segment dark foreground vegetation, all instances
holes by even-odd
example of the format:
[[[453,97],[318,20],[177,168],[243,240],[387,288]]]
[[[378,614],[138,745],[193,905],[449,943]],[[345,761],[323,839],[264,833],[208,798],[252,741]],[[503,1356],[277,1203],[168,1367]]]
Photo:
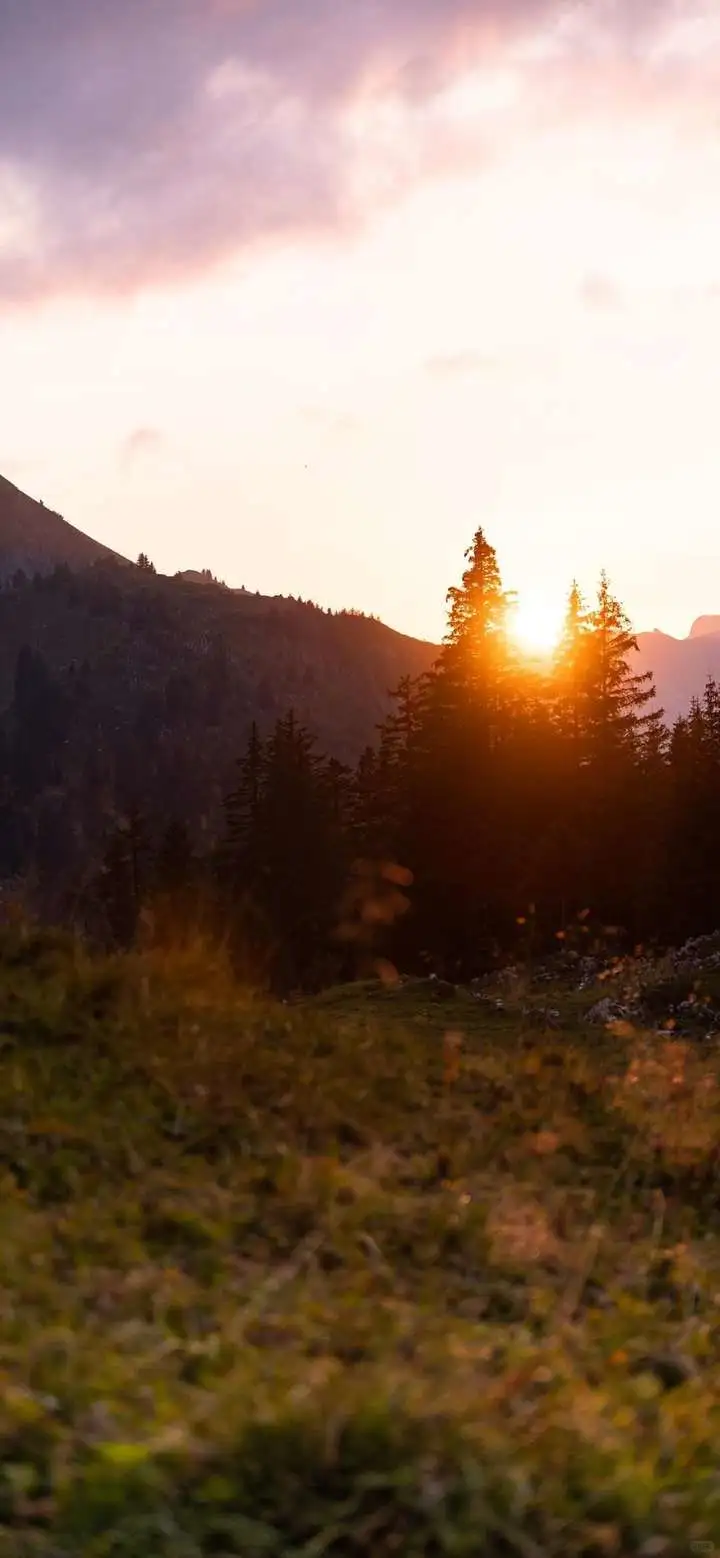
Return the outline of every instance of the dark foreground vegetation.
[[[17,926],[5,930],[0,947],[0,1377],[0,1553],[10,1558],[226,1558],[468,1554],[475,1558],[671,1558],[720,1533],[720,1223],[718,1043],[711,1033],[718,978],[712,956],[680,965],[618,964],[580,979],[558,964],[556,983],[511,973],[498,989],[456,990],[424,981],[358,984],[287,1006],[245,996],[206,948],[93,960],[70,941]],[[598,1026],[597,999],[637,1015]]]

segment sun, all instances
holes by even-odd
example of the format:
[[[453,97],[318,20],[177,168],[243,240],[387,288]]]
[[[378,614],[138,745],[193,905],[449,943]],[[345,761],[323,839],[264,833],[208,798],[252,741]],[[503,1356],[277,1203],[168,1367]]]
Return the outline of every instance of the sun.
[[[562,609],[546,596],[524,598],[516,604],[511,615],[510,630],[515,643],[530,658],[545,659],[551,656],[559,644],[562,631]]]

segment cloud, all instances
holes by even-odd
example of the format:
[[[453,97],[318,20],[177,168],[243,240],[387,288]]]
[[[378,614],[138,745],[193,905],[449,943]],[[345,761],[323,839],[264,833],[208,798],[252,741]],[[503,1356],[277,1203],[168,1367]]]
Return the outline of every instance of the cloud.
[[[187,276],[258,240],[340,226],[356,219],[372,197],[386,198],[465,144],[482,161],[504,121],[492,91],[470,126],[458,126],[452,104],[452,84],[478,68],[490,77],[504,51],[544,38],[557,52],[634,55],[653,37],[672,0],[596,0],[568,8],[567,0],[0,0],[0,300],[93,289],[121,291]],[[448,98],[448,125],[427,112]]]
[[[141,426],[132,431],[124,440],[120,449],[120,461],[125,466],[130,466],[153,457],[162,451],[165,441],[164,435],[158,428],[149,426]]]

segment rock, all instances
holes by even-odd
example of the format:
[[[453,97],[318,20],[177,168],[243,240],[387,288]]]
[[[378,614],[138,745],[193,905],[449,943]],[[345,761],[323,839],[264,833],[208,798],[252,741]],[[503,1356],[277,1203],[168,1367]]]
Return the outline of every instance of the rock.
[[[632,1014],[629,1008],[606,996],[594,1004],[586,1015],[585,1022],[595,1026],[607,1026],[611,1023],[629,1019]]]
[[[528,1027],[544,1031],[559,1028],[561,1019],[559,1010],[552,1008],[539,1007],[537,1008],[523,1008],[522,1015]]]
[[[494,1015],[503,1014],[506,1009],[505,1004],[502,999],[478,992],[473,992],[474,999],[483,1006],[488,1015]]]
[[[697,971],[703,969],[716,969],[720,967],[720,931],[709,935],[692,938],[669,954],[670,960],[676,971]]]
[[[599,958],[591,955],[582,956],[577,967],[578,989],[583,990],[592,987],[596,982],[601,967]]]

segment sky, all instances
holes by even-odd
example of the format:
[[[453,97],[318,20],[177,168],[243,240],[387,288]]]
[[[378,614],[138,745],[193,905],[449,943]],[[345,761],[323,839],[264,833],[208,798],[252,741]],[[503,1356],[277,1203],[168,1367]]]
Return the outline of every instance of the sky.
[[[603,566],[638,627],[685,635],[696,615],[720,611],[720,0],[238,0],[0,0],[0,472],[124,556],[147,551],[161,571],[208,567],[230,584],[366,610],[405,632],[437,640],[444,630],[446,595],[478,524],[497,549],[505,582],[537,613],[558,611],[574,576],[589,595]]]

